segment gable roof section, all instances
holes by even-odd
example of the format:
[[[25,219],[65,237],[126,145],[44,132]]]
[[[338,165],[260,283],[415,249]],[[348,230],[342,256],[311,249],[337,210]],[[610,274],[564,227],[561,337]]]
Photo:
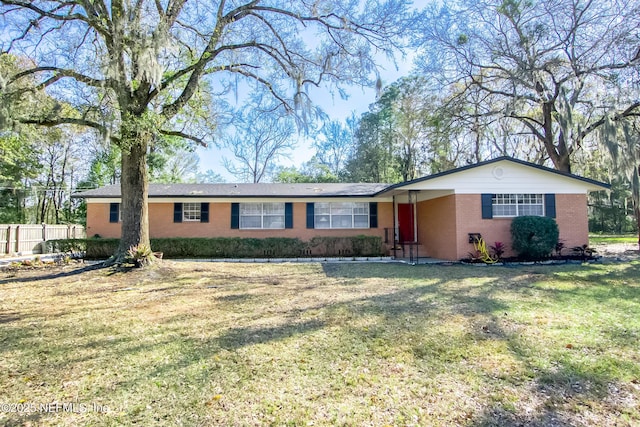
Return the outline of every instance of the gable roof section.
[[[184,198],[310,198],[337,197],[372,197],[381,196],[394,190],[423,189],[421,190],[440,189],[436,184],[440,181],[455,174],[459,174],[502,162],[521,167],[524,166],[538,172],[542,171],[582,185],[585,190],[595,190],[610,189],[609,184],[567,173],[510,157],[505,156],[408,181],[392,185],[380,183],[298,183],[291,184],[275,183],[249,183],[230,184],[226,183],[210,184],[149,184],[149,198],[177,197]],[[111,185],[74,194],[72,198],[120,198],[120,185]],[[425,188],[415,185],[425,183]],[[432,183],[433,187],[429,188]]]
[[[149,198],[171,197],[196,198],[210,197],[221,198],[251,198],[278,197],[293,198],[326,197],[372,197],[389,186],[389,184],[347,183],[325,183],[319,184],[311,183],[297,184],[269,183],[245,184],[247,183],[230,184],[149,184]],[[120,198],[120,185],[111,185],[74,194],[73,198]]]
[[[397,189],[401,189],[421,183],[427,183],[430,181],[435,181],[441,178],[484,167],[502,162],[507,162],[513,164],[532,168],[532,170],[546,172],[567,179],[575,180],[584,184],[591,190],[598,189],[604,190],[610,188],[610,184],[605,183],[576,175],[563,172],[543,166],[506,156],[502,156],[497,158],[458,168],[400,183],[389,186],[378,193],[377,195],[381,195],[390,191]]]

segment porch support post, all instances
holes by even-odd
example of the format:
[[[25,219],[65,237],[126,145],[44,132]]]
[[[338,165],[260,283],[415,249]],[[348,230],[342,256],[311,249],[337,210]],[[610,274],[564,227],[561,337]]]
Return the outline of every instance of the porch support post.
[[[397,246],[398,236],[396,235],[396,231],[398,228],[397,220],[396,215],[397,204],[396,197],[394,194],[392,197],[392,215],[393,219],[392,226],[392,231],[391,229],[392,234],[393,256],[395,260],[397,257]]]
[[[410,202],[412,208],[413,222],[413,237],[412,241],[414,242],[418,242],[417,227],[417,197],[418,191],[414,190],[410,190],[409,193],[409,204]]]

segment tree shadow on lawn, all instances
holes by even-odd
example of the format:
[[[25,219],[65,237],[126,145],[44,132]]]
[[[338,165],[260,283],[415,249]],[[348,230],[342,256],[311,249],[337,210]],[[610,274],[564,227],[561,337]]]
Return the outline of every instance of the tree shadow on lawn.
[[[14,413],[4,414],[11,416],[15,416],[15,420],[10,417],[3,423],[3,427],[21,427],[33,425],[40,425],[42,419],[46,414],[46,412],[38,412],[23,414],[18,415]],[[0,421],[3,421],[1,417],[0,416]]]
[[[564,426],[575,425],[573,418],[578,415],[581,407],[590,407],[590,402],[615,401],[618,397],[615,391],[620,380],[620,372],[640,374],[640,369],[631,362],[598,354],[592,356],[581,354],[582,349],[572,349],[559,341],[557,349],[538,356],[532,343],[523,343],[521,330],[509,328],[508,314],[516,308],[501,298],[505,291],[524,300],[537,293],[548,299],[587,297],[600,302],[621,298],[631,298],[633,302],[640,300],[640,288],[624,289],[610,289],[602,285],[594,289],[557,289],[537,286],[538,282],[558,279],[557,271],[570,274],[561,280],[571,281],[571,272],[595,276],[604,283],[639,277],[637,264],[621,269],[602,273],[596,266],[574,266],[557,270],[552,267],[513,269],[478,269],[441,267],[437,272],[433,266],[417,267],[402,266],[411,270],[407,273],[393,269],[385,276],[379,271],[364,269],[350,269],[346,266],[328,265],[322,266],[329,277],[389,277],[420,278],[433,283],[398,289],[395,293],[371,297],[355,304],[354,310],[363,314],[372,313],[389,319],[402,317],[410,314],[419,316],[418,322],[441,317],[443,322],[450,315],[462,315],[468,319],[472,341],[493,340],[504,341],[509,352],[520,364],[529,377],[526,395],[537,404],[532,408],[516,407],[502,397],[489,399],[485,404],[484,409],[465,424],[471,426]],[[471,272],[476,279],[490,279],[479,288],[475,285],[450,287],[445,283],[471,277]],[[637,336],[636,332],[625,329],[619,333],[622,340]],[[434,358],[430,349],[418,351],[416,357]],[[457,363],[456,353],[452,350],[452,363]],[[379,333],[369,331],[370,334],[379,338]],[[620,342],[623,348],[630,343]],[[454,274],[450,276],[446,273],[453,270]],[[451,351],[443,346],[442,351]]]
[[[326,326],[323,322],[315,320],[300,322],[288,322],[277,326],[261,327],[245,327],[231,328],[219,337],[203,340],[191,337],[180,337],[182,351],[178,353],[176,358],[169,363],[150,364],[147,369],[136,369],[135,373],[130,373],[125,380],[118,383],[118,387],[132,390],[160,379],[168,379],[179,378],[192,368],[203,363],[207,366],[213,363],[214,359],[223,352],[232,352],[238,349],[251,346],[270,343],[287,339],[316,331]],[[199,374],[202,378],[196,380],[202,382],[192,386],[205,388],[210,385],[212,375],[216,375],[209,370],[202,370]],[[161,341],[150,345],[132,347],[131,351],[140,352],[145,351],[156,352],[158,346],[166,346],[169,341]],[[97,393],[103,397],[113,393],[111,388],[103,388]],[[162,408],[166,410],[173,410],[170,408]]]
[[[4,313],[0,313],[0,324],[9,323],[21,320],[22,318],[18,312],[6,312]]]
[[[294,321],[271,327],[247,327],[233,328],[214,340],[215,343],[219,348],[231,351],[244,347],[284,340],[296,336],[312,332],[323,328],[327,325],[319,320],[313,319],[308,321],[298,322]]]
[[[628,263],[630,264],[606,265],[591,265],[573,270],[558,271],[556,275],[552,270],[550,280],[567,285],[575,285],[572,287],[546,288],[542,291],[555,294],[556,297],[566,296],[582,296],[592,298],[601,303],[611,299],[621,299],[636,300],[640,295],[640,263]]]
[[[597,366],[592,369],[569,361],[558,361],[553,369],[543,370],[534,368],[538,373],[532,380],[529,401],[517,403],[521,406],[517,408],[507,399],[493,399],[471,420],[465,425],[482,427],[497,426],[519,426],[546,427],[551,426],[566,427],[580,425],[634,425],[632,419],[639,420],[636,405],[635,414],[625,422],[620,418],[621,413],[634,411],[633,404],[625,403],[634,398],[634,387],[629,387],[612,376],[598,371]]]
[[[28,270],[42,273],[37,275],[20,277],[12,277],[0,280],[0,285],[11,283],[24,283],[57,279],[76,276],[87,272],[106,268],[100,262],[99,264],[87,265],[77,268],[60,271],[47,271],[45,266],[42,270]]]
[[[104,399],[115,398],[122,389],[132,392],[160,378],[169,379],[178,377],[195,365],[209,362],[222,351],[233,351],[243,348],[271,343],[309,334],[328,327],[341,327],[331,319],[342,320],[341,313],[346,313],[353,319],[369,317],[380,318],[382,323],[376,324],[366,333],[358,327],[355,321],[343,326],[350,340],[386,340],[392,348],[397,343],[386,323],[395,322],[400,333],[420,333],[406,322],[407,317],[414,324],[433,324],[446,327],[449,316],[461,316],[469,322],[465,338],[470,341],[495,340],[505,342],[509,351],[531,376],[528,382],[534,386],[528,391],[539,404],[527,412],[520,408],[513,409],[505,402],[488,399],[483,402],[483,409],[465,424],[471,426],[510,425],[570,425],[571,411],[584,400],[606,399],[610,393],[606,385],[616,381],[615,375],[575,361],[567,348],[565,357],[561,357],[564,349],[558,351],[558,359],[549,367],[541,367],[533,348],[522,341],[520,331],[507,328],[502,316],[516,309],[499,297],[501,292],[521,293],[526,299],[532,280],[539,280],[527,270],[517,271],[509,269],[511,273],[498,277],[493,269],[473,269],[469,267],[441,267],[441,271],[421,267],[403,266],[390,270],[391,277],[405,277],[419,281],[393,287],[386,293],[352,298],[346,301],[321,301],[310,310],[324,309],[328,314],[306,320],[299,318],[304,313],[293,305],[283,316],[287,321],[274,326],[241,326],[228,328],[219,335],[200,338],[186,334],[182,327],[175,326],[175,339],[180,345],[170,358],[162,363],[141,365],[118,380],[116,385],[98,386],[94,393]],[[100,356],[108,360],[113,357],[119,360],[133,354],[155,353],[174,342],[167,338],[152,342],[137,343],[133,337],[121,338],[114,342],[100,338],[89,338],[84,347],[104,347],[107,354]],[[380,273],[364,267],[352,269],[353,264],[341,266],[326,263],[323,267],[326,276],[336,278],[381,277]],[[74,346],[66,343],[55,351],[68,354],[64,363],[70,370],[76,364],[86,361],[87,357],[74,357]],[[215,373],[203,369],[191,385],[195,387],[207,387]],[[451,282],[463,277],[468,278],[472,272],[478,278],[487,279],[480,286],[472,282],[465,286],[448,286]],[[230,310],[246,301],[242,298],[224,298],[220,301]],[[423,363],[428,363],[429,352],[422,355],[417,351],[415,355]],[[323,349],[317,348],[317,357],[324,357]],[[450,363],[467,363],[456,359]],[[402,270],[411,270],[404,274]]]

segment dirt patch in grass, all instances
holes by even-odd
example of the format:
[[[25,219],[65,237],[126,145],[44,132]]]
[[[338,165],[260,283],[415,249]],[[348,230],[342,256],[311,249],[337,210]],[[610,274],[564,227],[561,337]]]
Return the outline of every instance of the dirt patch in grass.
[[[45,270],[0,271],[0,404],[1,425],[379,425],[513,425],[638,425],[640,421],[640,264],[540,266],[479,268],[460,266],[373,264],[264,264],[186,263],[165,261],[156,268],[124,272],[111,269],[61,267]]]

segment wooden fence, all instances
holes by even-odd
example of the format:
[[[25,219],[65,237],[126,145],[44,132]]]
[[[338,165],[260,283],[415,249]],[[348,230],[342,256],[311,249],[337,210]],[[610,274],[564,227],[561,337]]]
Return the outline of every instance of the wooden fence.
[[[72,224],[70,225],[26,224],[0,224],[0,254],[23,254],[44,253],[46,250],[45,242],[49,240],[76,238],[85,238],[85,231],[84,226]]]

